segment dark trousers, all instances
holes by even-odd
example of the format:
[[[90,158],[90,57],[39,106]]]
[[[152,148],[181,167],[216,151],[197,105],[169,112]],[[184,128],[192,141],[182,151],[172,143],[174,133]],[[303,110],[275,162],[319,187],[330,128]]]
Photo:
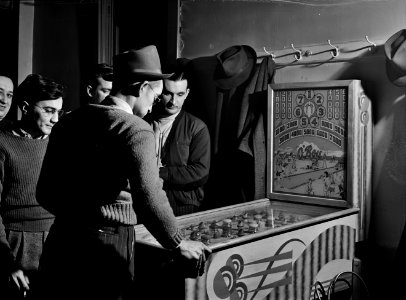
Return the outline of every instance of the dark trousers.
[[[134,250],[135,234],[133,226],[65,226],[56,220],[48,236],[40,262],[38,290],[35,294],[37,299],[92,299],[113,300],[120,299],[134,299],[133,285],[134,269]]]
[[[7,262],[0,261],[0,299],[14,300],[25,299],[30,299],[31,291],[35,289],[36,278],[39,261],[48,232],[47,231],[37,232],[18,231],[12,230],[6,230],[6,238],[17,263],[19,267],[29,279],[29,284],[30,290],[26,291],[18,288],[14,281],[10,280],[10,270],[6,267]],[[9,249],[2,245],[0,251],[0,257],[9,257]]]

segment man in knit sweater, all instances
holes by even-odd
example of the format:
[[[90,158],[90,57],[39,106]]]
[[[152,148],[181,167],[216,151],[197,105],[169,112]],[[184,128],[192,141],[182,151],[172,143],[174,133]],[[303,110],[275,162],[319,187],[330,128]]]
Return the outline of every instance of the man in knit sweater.
[[[209,175],[210,161],[210,138],[209,131],[205,123],[201,120],[182,109],[184,103],[189,93],[188,80],[184,71],[187,62],[183,59],[178,59],[177,64],[174,69],[174,73],[170,78],[164,79],[163,91],[161,97],[161,101],[154,105],[152,114],[148,116],[148,122],[152,123],[156,137],[156,151],[159,165],[160,162],[160,176],[164,182],[164,188],[172,208],[176,216],[197,212],[204,198],[204,186],[207,181]]]
[[[63,102],[64,87],[50,79],[37,74],[31,74],[18,86],[14,98],[22,112],[22,119],[0,133],[0,278],[0,299],[14,299],[28,291],[34,282],[44,241],[54,220],[54,216],[38,204],[36,197],[36,187],[43,159],[48,143],[48,137],[53,126],[58,122]],[[9,280],[7,288],[3,285]]]
[[[39,202],[57,217],[50,231],[40,263],[41,288],[37,299],[135,299],[134,288],[141,294],[152,291],[139,292],[143,287],[134,285],[134,247],[135,237],[133,221],[141,216],[144,224],[163,246],[197,264],[210,249],[202,243],[183,239],[159,177],[155,154],[155,138],[151,127],[142,119],[151,109],[154,101],[162,91],[162,79],[169,75],[162,74],[156,46],[148,46],[141,49],[128,51],[115,56],[113,63],[114,70],[112,91],[101,104],[90,104],[70,113],[53,130],[41,173],[37,191]]]

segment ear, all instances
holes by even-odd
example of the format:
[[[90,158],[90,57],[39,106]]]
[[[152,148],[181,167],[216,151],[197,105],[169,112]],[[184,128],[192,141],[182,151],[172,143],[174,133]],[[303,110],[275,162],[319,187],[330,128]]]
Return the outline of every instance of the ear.
[[[188,87],[186,90],[185,99],[186,99],[190,91],[190,90]]]
[[[145,81],[141,83],[137,83],[132,89],[133,89],[132,95],[138,97],[139,97],[141,93],[145,93],[148,87],[148,81]]]
[[[26,115],[28,112],[28,107],[30,106],[27,101],[23,101],[21,105],[20,104],[20,108],[23,114]]]
[[[91,85],[87,85],[86,90],[89,97],[93,97],[94,96],[93,93],[93,87]]]
[[[144,81],[140,86],[140,91],[147,89],[148,89],[149,82],[148,81]]]

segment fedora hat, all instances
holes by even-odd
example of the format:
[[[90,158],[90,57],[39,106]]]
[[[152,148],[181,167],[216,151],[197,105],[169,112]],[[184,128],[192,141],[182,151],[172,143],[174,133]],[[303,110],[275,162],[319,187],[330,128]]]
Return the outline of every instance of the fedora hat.
[[[143,48],[129,50],[116,55],[113,58],[113,73],[102,77],[109,81],[113,81],[113,83],[119,83],[123,85],[129,85],[141,80],[158,80],[170,77],[173,74],[162,74],[161,65],[159,55],[156,46],[150,45]]]
[[[245,82],[249,78],[254,66],[256,62],[257,56],[255,51],[252,47],[245,45],[235,45],[227,48],[216,55],[217,61],[217,65],[214,72],[214,78],[215,84],[219,87],[223,89],[229,89],[234,88]]]
[[[399,86],[406,86],[406,29],[402,29],[393,35],[386,41],[384,46],[386,61],[386,72],[389,79],[394,85]]]

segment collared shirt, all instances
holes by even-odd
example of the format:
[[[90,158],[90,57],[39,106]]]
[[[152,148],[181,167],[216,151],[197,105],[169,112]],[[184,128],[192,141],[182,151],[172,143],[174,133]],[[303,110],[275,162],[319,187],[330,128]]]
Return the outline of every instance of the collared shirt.
[[[153,123],[153,127],[155,135],[156,141],[156,153],[158,161],[158,165],[159,164],[161,157],[161,153],[171,129],[175,119],[178,115],[180,111],[178,113],[165,117],[159,119]]]
[[[33,138],[32,135],[19,126],[18,123],[17,123],[11,130],[12,133],[17,136],[24,137],[32,139],[45,139],[49,136],[47,135],[42,135],[36,138]]]
[[[106,96],[106,100],[104,103],[102,102],[103,105],[108,105],[108,106],[123,110],[124,111],[131,114],[134,114],[133,111],[130,106],[127,102],[117,97],[110,95],[107,98]]]

